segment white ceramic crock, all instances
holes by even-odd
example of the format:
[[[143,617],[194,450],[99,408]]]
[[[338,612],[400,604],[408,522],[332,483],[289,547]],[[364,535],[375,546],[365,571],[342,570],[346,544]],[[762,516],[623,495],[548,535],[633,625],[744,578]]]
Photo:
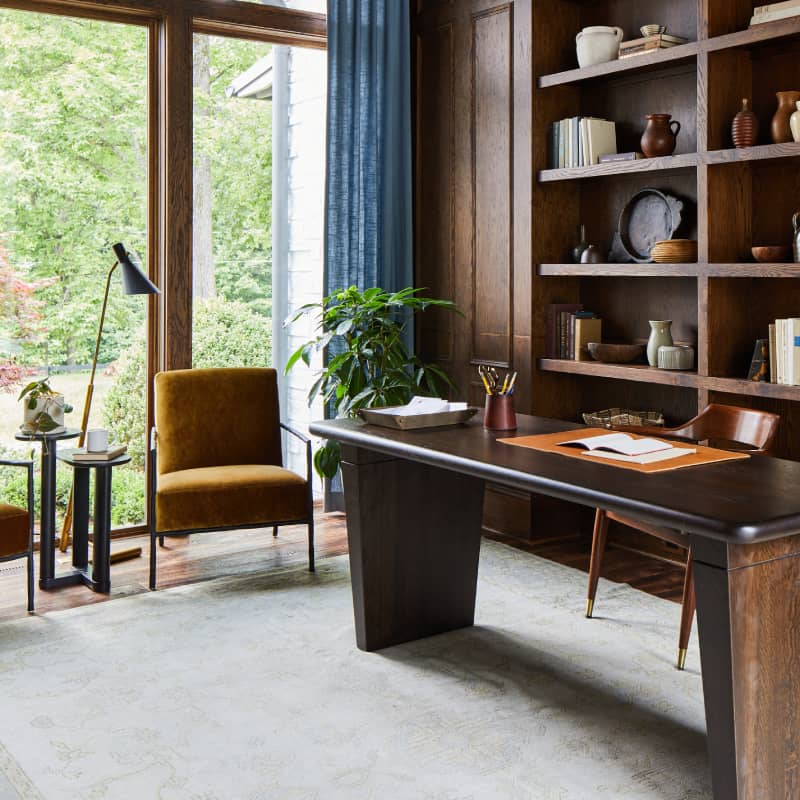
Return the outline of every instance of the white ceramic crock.
[[[585,27],[576,37],[577,59],[580,67],[585,67],[618,59],[620,43],[623,37],[623,31],[620,27],[598,26]]]

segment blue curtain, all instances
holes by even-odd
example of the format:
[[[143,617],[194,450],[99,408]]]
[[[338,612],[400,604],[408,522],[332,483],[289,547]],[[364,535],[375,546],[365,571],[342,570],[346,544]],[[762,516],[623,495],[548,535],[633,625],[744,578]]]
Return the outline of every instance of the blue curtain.
[[[408,3],[398,0],[328,0],[328,77],[325,284],[325,294],[354,285],[362,289],[376,286],[393,291],[412,284],[411,118],[410,103],[410,43]]]

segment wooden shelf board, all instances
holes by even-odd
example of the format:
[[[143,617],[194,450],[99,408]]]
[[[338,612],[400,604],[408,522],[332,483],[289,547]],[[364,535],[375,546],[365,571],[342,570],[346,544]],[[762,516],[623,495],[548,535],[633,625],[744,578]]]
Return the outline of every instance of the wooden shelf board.
[[[636,278],[659,277],[710,277],[753,278],[800,278],[800,263],[697,263],[665,264],[651,263],[647,264],[623,263],[580,264],[568,263],[558,264],[544,263],[537,266],[536,275],[544,277],[624,277]]]
[[[726,49],[751,47],[783,38],[800,35],[800,16],[796,16],[754,26],[747,29],[705,40],[701,44],[701,49],[711,52]]]
[[[710,165],[785,158],[800,158],[800,143],[794,142],[764,145],[747,148],[738,148],[710,151],[701,155],[701,160]]]
[[[695,263],[685,264],[665,264],[651,263],[647,264],[629,263],[612,263],[582,264],[567,263],[563,264],[539,264],[536,272],[540,276],[569,276],[604,277],[694,277],[698,275],[699,265]]]
[[[792,278],[800,278],[800,264],[794,263],[714,263],[701,266],[701,273],[709,277],[719,277]]]
[[[611,364],[592,361],[583,361],[552,359],[539,359],[538,363],[539,369],[543,371],[582,375],[607,378],[695,388],[699,385],[699,380],[696,372],[657,369],[645,364]]]
[[[611,162],[584,167],[541,170],[538,174],[538,181],[542,183],[569,180],[576,180],[614,175],[645,173],[692,168],[696,167],[698,159],[697,153],[688,153],[674,156],[660,157],[633,161]]]
[[[683,61],[688,61],[695,58],[700,48],[698,42],[689,42],[685,44],[602,63],[587,67],[568,70],[541,76],[538,80],[538,88],[544,88],[581,82],[604,77],[625,74],[634,74],[639,72],[657,69],[663,64],[672,66]]]
[[[771,383],[757,382],[740,379],[711,377],[703,377],[702,384],[707,390],[734,394],[775,399],[780,399],[800,402],[800,386],[788,386]]]

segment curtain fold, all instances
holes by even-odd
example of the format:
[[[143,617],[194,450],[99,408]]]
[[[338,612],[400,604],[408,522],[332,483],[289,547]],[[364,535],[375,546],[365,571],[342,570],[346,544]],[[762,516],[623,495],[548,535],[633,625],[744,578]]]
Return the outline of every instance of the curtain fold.
[[[328,0],[328,75],[325,252],[325,294],[354,285],[363,290],[375,286],[393,291],[413,284],[412,245],[410,66],[409,8],[404,0]]]

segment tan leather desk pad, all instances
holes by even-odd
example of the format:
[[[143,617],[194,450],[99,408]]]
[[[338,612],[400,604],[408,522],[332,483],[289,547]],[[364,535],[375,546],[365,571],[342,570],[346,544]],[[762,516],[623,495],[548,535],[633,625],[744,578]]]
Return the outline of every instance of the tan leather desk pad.
[[[584,460],[589,460],[598,464],[631,470],[642,473],[657,473],[733,460],[749,459],[748,453],[733,452],[697,445],[685,445],[663,439],[679,448],[695,449],[696,452],[670,461],[647,464],[638,464],[588,455],[589,451],[579,448],[558,446],[560,443],[597,435],[606,435],[612,431],[596,428],[586,428],[547,434],[497,439],[502,443]],[[635,434],[628,434],[635,438],[658,438],[639,436]]]

